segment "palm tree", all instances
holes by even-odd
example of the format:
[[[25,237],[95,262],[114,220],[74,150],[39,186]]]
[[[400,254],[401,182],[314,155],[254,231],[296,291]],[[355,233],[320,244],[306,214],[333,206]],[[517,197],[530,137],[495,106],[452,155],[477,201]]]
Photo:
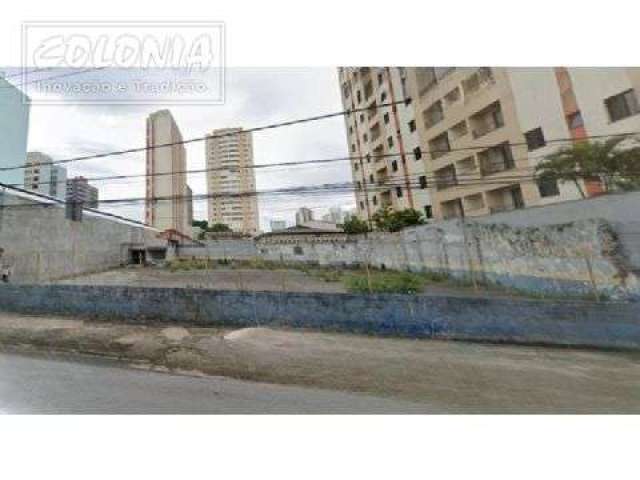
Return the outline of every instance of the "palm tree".
[[[620,135],[603,141],[587,142],[579,142],[567,147],[563,147],[548,156],[536,166],[536,175],[542,179],[554,179],[558,181],[569,181],[574,183],[584,199],[585,194],[580,184],[579,179],[598,177],[602,179],[606,192],[617,189],[628,190],[640,188],[640,148],[634,138],[634,145],[622,148],[621,144],[629,139],[629,135]]]

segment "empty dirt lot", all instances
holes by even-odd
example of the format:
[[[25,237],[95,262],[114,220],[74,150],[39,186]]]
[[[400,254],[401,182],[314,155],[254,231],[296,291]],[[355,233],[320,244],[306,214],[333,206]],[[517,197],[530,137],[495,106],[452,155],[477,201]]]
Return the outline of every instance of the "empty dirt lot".
[[[154,267],[128,267],[56,281],[52,283],[79,285],[110,285],[181,288],[199,288],[221,290],[261,291],[311,292],[328,293],[344,293],[348,291],[340,280],[328,281],[318,271],[309,273],[301,270],[291,269],[268,269],[232,268],[217,266],[209,270],[182,270],[172,271],[166,268]],[[507,293],[496,288],[483,287],[477,290],[471,287],[449,285],[444,283],[426,283],[422,295],[444,295],[513,296],[512,292]]]

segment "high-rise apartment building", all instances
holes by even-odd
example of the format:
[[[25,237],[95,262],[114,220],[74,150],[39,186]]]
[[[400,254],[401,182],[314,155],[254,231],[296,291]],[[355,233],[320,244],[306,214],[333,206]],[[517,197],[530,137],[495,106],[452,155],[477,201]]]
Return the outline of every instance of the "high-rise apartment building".
[[[67,170],[63,167],[57,166],[52,164],[53,161],[51,157],[41,152],[28,152],[26,166],[24,170],[24,188],[28,190],[62,199],[66,197],[67,183]]]
[[[70,179],[66,181],[66,191],[65,198],[67,202],[74,203],[80,203],[85,207],[97,209],[99,205],[99,192],[97,188],[90,185],[87,179],[81,176]]]
[[[431,218],[431,202],[428,189],[428,183],[420,145],[413,105],[402,101],[410,97],[407,91],[407,69],[399,67],[345,67],[338,69],[344,110],[361,110],[345,116],[349,153],[352,158],[351,167],[356,190],[357,213],[361,219],[370,221],[373,214],[380,209],[389,207],[396,211],[412,207],[424,214],[427,218]],[[390,106],[380,107],[380,105],[400,103]]]
[[[213,131],[206,142],[207,177],[208,207],[208,220],[210,225],[220,223],[228,225],[233,231],[253,235],[259,234],[259,220],[253,164],[253,152],[252,137],[250,133],[243,132],[241,128],[227,128]]]
[[[603,136],[640,131],[640,68],[553,68],[426,67],[406,69],[406,84],[415,114],[415,119],[435,217],[442,218],[482,215],[509,210],[602,194],[601,180],[597,177],[581,180],[578,187],[572,183],[540,182],[533,177],[535,166],[546,156],[561,147],[592,138],[602,140]]]
[[[187,171],[186,153],[181,132],[169,110],[160,110],[149,115],[146,124],[146,139],[147,147],[158,145],[168,145],[162,147],[148,148],[146,154],[146,198],[145,219],[147,223],[161,230],[174,230],[188,236],[192,234],[192,203],[190,190],[187,184]]]
[[[30,99],[17,88],[0,76],[0,167],[25,166],[26,158],[27,142],[29,121]],[[19,186],[23,184],[24,174],[23,169],[13,169],[11,170],[0,171],[0,183]]]

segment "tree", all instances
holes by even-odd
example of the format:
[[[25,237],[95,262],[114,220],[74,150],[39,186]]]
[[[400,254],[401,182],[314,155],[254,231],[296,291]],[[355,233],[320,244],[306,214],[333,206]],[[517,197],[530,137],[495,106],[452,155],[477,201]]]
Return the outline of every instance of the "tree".
[[[203,231],[207,231],[208,227],[208,221],[206,220],[193,220],[192,222],[192,226],[201,228]]]
[[[604,141],[586,142],[581,142],[561,148],[548,156],[536,166],[536,175],[541,179],[549,179],[563,182],[573,182],[584,199],[585,194],[580,184],[580,179],[591,178],[601,178],[606,191],[619,189],[624,190],[630,190],[639,188],[640,184],[636,170],[640,161],[640,148],[634,140],[634,146],[621,147],[622,143],[630,138],[627,136],[615,136]]]
[[[345,233],[350,234],[359,234],[366,233],[370,230],[368,224],[364,221],[357,217],[358,216],[353,215],[344,221],[343,228]]]
[[[389,206],[375,213],[372,218],[377,230],[389,232],[396,232],[406,227],[416,225],[424,224],[425,222],[420,212],[411,208],[393,212]]]
[[[227,225],[222,223],[215,223],[209,227],[207,231],[212,232],[232,232],[231,228]]]

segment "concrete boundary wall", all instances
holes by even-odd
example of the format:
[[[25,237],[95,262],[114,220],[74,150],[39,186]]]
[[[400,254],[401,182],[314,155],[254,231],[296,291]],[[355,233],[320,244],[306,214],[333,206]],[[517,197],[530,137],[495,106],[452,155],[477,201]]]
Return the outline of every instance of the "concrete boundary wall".
[[[187,325],[248,327],[263,326],[303,328],[416,338],[428,338],[627,349],[640,349],[640,304],[620,302],[601,303],[574,301],[555,302],[523,299],[432,296],[374,295],[216,291],[175,288],[110,287],[104,286],[37,285],[28,286],[0,285],[0,310],[21,313],[71,315],[142,324],[170,322]]]
[[[166,248],[167,241],[159,237],[159,231],[149,228],[85,211],[82,221],[72,221],[66,218],[64,205],[48,204],[6,192],[0,188],[0,248],[4,248],[4,255],[0,262],[10,266],[12,271],[11,281],[17,283],[37,283],[94,272],[116,267],[128,261],[130,247],[145,248],[153,247],[161,249]]]
[[[408,228],[398,233],[373,233],[366,235],[344,235],[342,239],[324,239],[321,235],[287,236],[265,236],[257,241],[261,258],[275,262],[306,263],[330,266],[361,266],[366,263],[378,268],[419,272],[430,271],[448,274],[456,278],[479,283],[492,283],[537,294],[587,296],[597,291],[600,295],[616,299],[640,299],[640,284],[635,270],[614,228],[601,218],[559,224],[530,227],[480,223],[472,220],[456,220]]]

